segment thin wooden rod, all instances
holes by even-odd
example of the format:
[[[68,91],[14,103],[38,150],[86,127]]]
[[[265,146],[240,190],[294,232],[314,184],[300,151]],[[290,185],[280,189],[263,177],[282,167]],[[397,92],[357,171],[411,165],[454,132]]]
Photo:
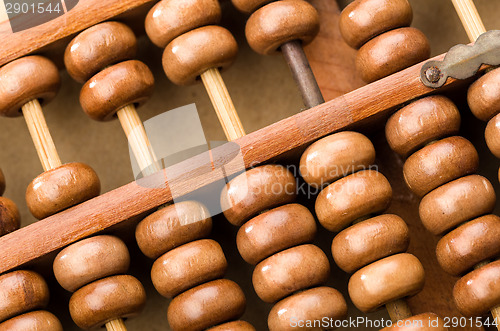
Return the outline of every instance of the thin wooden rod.
[[[320,104],[324,103],[324,99],[311,68],[308,60],[304,52],[300,41],[291,41],[282,45],[281,49],[283,56],[291,71],[295,81],[301,93],[304,104],[307,108],[311,108]]]
[[[33,100],[22,106],[22,111],[31,136],[38,155],[44,170],[47,171],[58,167],[62,165],[54,143],[47,125],[42,108],[38,100]]]
[[[117,113],[119,120],[126,135],[130,145],[141,171],[146,175],[148,175],[161,170],[160,166],[157,161],[157,158],[153,150],[142,122],[136,110],[134,105],[128,105],[119,110]]]
[[[397,321],[411,317],[412,315],[411,311],[406,301],[402,299],[400,299],[386,304],[386,308],[393,323],[397,322]]]
[[[451,0],[456,10],[469,38],[471,42],[474,42],[478,37],[480,35],[486,31],[485,27],[477,10],[472,0]]]
[[[201,74],[201,78],[210,98],[226,136],[229,141],[232,141],[244,136],[245,132],[238,114],[237,113],[226,86],[218,69],[216,68],[212,68]]]
[[[106,323],[105,328],[106,326],[107,331],[127,331],[126,327],[122,319],[117,319]]]

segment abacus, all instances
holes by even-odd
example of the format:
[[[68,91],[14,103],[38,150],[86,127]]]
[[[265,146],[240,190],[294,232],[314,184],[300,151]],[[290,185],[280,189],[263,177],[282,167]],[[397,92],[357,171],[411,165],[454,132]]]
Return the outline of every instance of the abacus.
[[[430,59],[429,43],[424,33],[410,26],[414,14],[408,0],[354,0],[340,13],[336,2],[321,0],[215,0],[107,1],[82,0],[67,13],[42,25],[12,34],[7,20],[0,24],[2,47],[0,54],[0,115],[24,118],[44,173],[35,167],[23,175],[28,182],[25,201],[8,199],[20,183],[11,180],[12,170],[0,172],[0,192],[8,197],[0,197],[0,330],[68,330],[104,328],[108,330],[316,330],[350,326],[341,322],[361,316],[390,320],[393,324],[358,325],[360,329],[409,330],[493,330],[500,321],[500,219],[493,214],[496,203],[495,187],[500,176],[493,155],[500,157],[499,119],[500,104],[497,31],[487,32],[471,0],[452,0],[476,54],[457,55],[459,47]],[[225,144],[164,169],[141,121],[166,111],[170,90],[182,94],[170,108],[203,100],[201,113],[218,121],[227,141],[238,146],[246,172],[228,157]],[[302,104],[277,122],[254,131],[248,129],[257,113],[273,111],[272,101],[290,98]],[[235,62],[239,51],[247,59],[245,75],[253,78],[268,74],[271,90],[239,91],[229,73],[240,68]],[[85,132],[66,126],[56,131],[78,138],[78,148],[56,148],[65,136],[52,130],[50,111],[61,96],[67,97],[60,123],[85,122]],[[227,183],[216,193],[223,213],[215,216],[198,200],[172,201],[221,180]],[[117,175],[123,185],[109,185],[99,169],[90,168],[96,158],[106,159],[106,174]],[[142,174],[135,181],[129,173],[127,142]],[[121,163],[106,155],[107,140],[121,150]],[[62,163],[60,156],[80,160],[79,150],[88,150],[92,156],[80,162]],[[478,166],[479,162],[495,163],[495,177]],[[29,214],[40,220],[20,229],[20,220]],[[452,70],[480,55],[484,61],[459,70]],[[28,144],[20,131],[7,138]],[[281,88],[283,76],[291,82],[289,91]],[[492,152],[477,153],[477,146],[487,146]],[[35,163],[30,153],[18,162]],[[223,164],[225,171],[202,171]],[[14,119],[2,118],[2,127],[7,128]],[[251,104],[238,103],[245,95]],[[326,320],[329,324],[307,325]]]

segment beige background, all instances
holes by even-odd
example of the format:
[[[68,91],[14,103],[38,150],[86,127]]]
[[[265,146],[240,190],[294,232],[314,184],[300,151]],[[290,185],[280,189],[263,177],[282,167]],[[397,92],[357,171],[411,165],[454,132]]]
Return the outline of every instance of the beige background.
[[[78,161],[91,165],[99,174],[104,192],[128,183],[132,178],[127,144],[118,122],[99,123],[86,118],[78,103],[79,86],[63,71],[62,76],[63,83],[59,96],[44,109],[49,127],[63,162]],[[247,133],[251,132],[298,112],[303,106],[288,69],[281,57],[263,57],[252,52],[247,45],[243,33],[245,17],[226,4],[223,25],[229,27],[239,40],[240,54],[234,66],[223,74]],[[17,203],[21,212],[23,227],[35,221],[26,208],[24,198],[25,188],[42,170],[25,124],[22,118],[11,119],[3,118],[0,122],[0,165],[7,179],[7,190],[5,195]],[[189,87],[176,87],[167,80],[160,65],[161,52],[144,37],[140,41],[139,58],[148,64],[154,72],[156,81],[156,92],[153,97],[140,111],[141,118],[145,120],[168,110],[195,102],[198,108],[207,140],[223,140],[224,136],[202,84]],[[468,39],[449,0],[412,0],[415,16],[413,26],[421,29],[429,37],[434,55],[444,52],[456,43],[468,43]],[[251,286],[251,267],[245,264],[238,255],[234,243],[235,230],[224,219],[216,218],[213,237],[220,240],[231,264],[226,277],[237,281],[244,289],[249,302],[247,312],[243,318],[251,322],[260,330],[265,330],[269,306],[258,300]],[[130,248],[134,255],[132,273],[143,281],[147,289],[149,298],[147,307],[141,316],[127,322],[130,330],[168,330],[166,319],[166,309],[168,301],[160,297],[153,289],[148,275],[151,263],[138,252],[132,242]],[[482,154],[482,173],[497,183],[495,174],[498,161],[486,151],[482,135],[485,126],[465,113],[466,123],[471,123],[464,131],[465,136],[472,139]],[[479,11],[483,18],[487,29],[499,28],[500,0],[476,0]],[[66,330],[76,330],[67,314],[67,302],[69,295],[53,284],[51,308],[63,320]],[[333,270],[330,284],[334,287],[345,290],[347,276],[338,270]],[[328,252],[332,235],[321,229],[318,242]],[[386,318],[385,312],[372,316]],[[341,1],[342,7],[350,1]],[[351,314],[357,314],[351,307]]]

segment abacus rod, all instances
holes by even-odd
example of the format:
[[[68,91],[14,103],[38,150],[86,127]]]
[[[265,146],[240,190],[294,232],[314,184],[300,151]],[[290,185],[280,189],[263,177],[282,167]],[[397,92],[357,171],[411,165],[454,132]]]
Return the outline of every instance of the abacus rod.
[[[308,60],[305,54],[300,41],[291,41],[282,45],[281,49],[283,56],[291,71],[294,79],[300,91],[304,104],[307,108],[311,108],[320,104],[324,103],[324,99],[311,68]]]
[[[35,147],[43,168],[46,171],[56,168],[62,165],[61,161],[52,138],[45,119],[42,108],[38,100],[33,100],[23,105],[22,110],[23,114]]]
[[[127,331],[126,327],[122,319],[115,319],[117,320],[113,320],[105,324],[107,331]]]
[[[397,322],[399,320],[405,319],[411,317],[412,315],[411,311],[406,301],[402,299],[400,299],[388,303],[386,304],[386,308],[393,323]]]
[[[474,4],[473,0],[451,0],[456,10],[469,38],[472,43],[483,33],[487,31],[476,8]]]

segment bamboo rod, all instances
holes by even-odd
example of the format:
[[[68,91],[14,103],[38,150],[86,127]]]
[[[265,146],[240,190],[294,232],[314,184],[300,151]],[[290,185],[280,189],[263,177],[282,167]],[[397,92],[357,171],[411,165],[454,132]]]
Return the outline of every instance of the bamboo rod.
[[[105,328],[106,326],[107,331],[127,331],[126,327],[122,319],[117,319],[106,323]]]
[[[136,110],[134,105],[129,105],[120,109],[117,113],[119,120],[126,135],[130,145],[141,171],[143,171],[145,175],[149,175],[153,173],[161,170],[160,166],[157,161],[157,158],[153,150],[143,125]]]
[[[397,322],[397,321],[411,317],[412,315],[411,311],[406,301],[402,299],[400,299],[388,303],[386,304],[386,308],[393,323]]]
[[[54,143],[47,125],[40,103],[36,100],[33,100],[22,106],[22,111],[36,150],[43,167],[44,171],[47,171],[58,167],[62,165]]]
[[[239,117],[236,111],[226,86],[218,69],[216,68],[212,68],[201,74],[201,78],[208,93],[224,131],[226,136],[229,141],[232,141],[244,136],[245,132]]]
[[[473,0],[451,0],[457,12],[462,23],[471,42],[474,42],[482,33],[486,32],[485,27],[473,2]]]

